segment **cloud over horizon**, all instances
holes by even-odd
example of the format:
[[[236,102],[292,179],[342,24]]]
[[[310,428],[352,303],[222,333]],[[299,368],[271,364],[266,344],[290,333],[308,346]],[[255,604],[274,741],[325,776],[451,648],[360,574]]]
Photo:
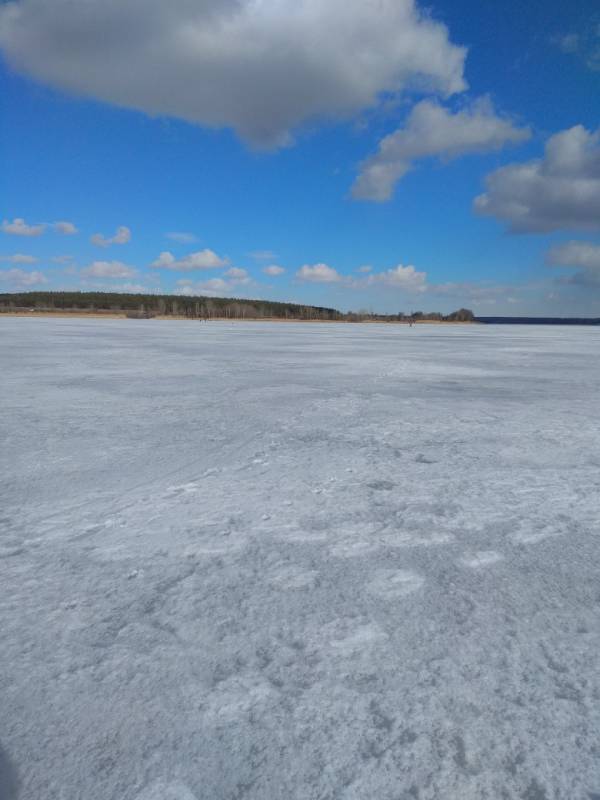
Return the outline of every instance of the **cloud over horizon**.
[[[60,221],[52,223],[38,223],[31,225],[26,223],[23,218],[15,218],[11,221],[5,219],[0,226],[0,230],[7,234],[28,237],[38,237],[45,233],[49,228],[62,235],[74,235],[78,233],[78,230],[74,223],[67,221]]]
[[[274,264],[273,265],[269,265],[262,268],[262,272],[267,275],[274,277],[284,274],[286,270],[282,267],[278,265]]]
[[[543,158],[507,165],[486,176],[486,192],[475,198],[474,209],[478,214],[494,217],[506,223],[510,231],[521,233],[540,233],[558,230],[600,230],[600,129],[590,132],[580,124],[551,136],[547,141]]]
[[[37,263],[39,259],[33,256],[25,254],[17,253],[17,254],[6,256],[0,256],[0,262],[18,264],[32,264]]]
[[[451,43],[447,27],[419,9],[413,0],[285,0],[267,3],[248,0],[173,0],[87,1],[73,4],[72,0],[17,0],[0,6],[0,48],[12,68],[65,91],[152,114],[172,116],[212,128],[230,127],[245,141],[258,148],[276,148],[290,143],[293,130],[312,119],[347,119],[377,105],[383,95],[397,95],[404,90],[418,88],[448,96],[466,88],[463,72],[466,50]]]
[[[155,261],[151,263],[151,267],[157,269],[165,269],[177,271],[189,271],[222,268],[228,265],[228,259],[220,257],[212,250],[206,248],[178,259],[170,251],[163,251]]]
[[[133,277],[137,274],[137,270],[119,261],[95,261],[85,268],[81,270],[81,274],[85,277],[120,278],[129,278]]]
[[[421,293],[426,291],[428,287],[427,282],[427,273],[422,271],[417,271],[414,266],[410,265],[405,266],[398,264],[397,266],[380,273],[370,274],[366,280],[369,285],[380,283],[392,288],[398,288],[413,293]]]
[[[6,270],[0,270],[0,281],[5,282],[17,288],[25,288],[48,283],[47,277],[41,271],[34,271],[30,272],[17,268]]]
[[[303,265],[296,273],[296,278],[302,281],[317,283],[334,283],[342,280],[342,276],[333,268],[324,263],[318,263],[314,265]]]
[[[592,270],[600,270],[600,244],[596,244],[586,241],[579,241],[573,240],[564,244],[556,246],[550,249],[546,255],[546,263],[552,266],[575,267],[579,267]]]
[[[241,268],[232,267],[225,272],[223,277],[212,278],[205,281],[195,282],[189,279],[181,279],[177,281],[177,286],[181,287],[180,293],[188,296],[203,295],[215,297],[225,295],[233,291],[238,287],[248,285],[253,283],[247,271]]]
[[[27,224],[23,218],[16,218],[11,221],[4,219],[0,227],[3,232],[8,234],[29,237],[36,237],[43,234],[47,226],[42,223],[31,225]]]
[[[507,144],[519,143],[529,138],[531,134],[529,128],[517,128],[508,120],[497,115],[490,100],[484,97],[473,103],[470,108],[453,113],[436,102],[424,99],[413,107],[404,125],[381,140],[377,153],[362,162],[359,174],[352,187],[352,196],[356,199],[384,202],[390,199],[397,183],[413,166],[415,160],[427,157],[437,157],[448,160],[468,154],[499,150]]]
[[[115,244],[122,245],[127,244],[131,239],[131,230],[126,226],[119,226],[113,236],[108,238],[99,233],[92,235],[90,239],[91,243],[99,247],[105,248]]]

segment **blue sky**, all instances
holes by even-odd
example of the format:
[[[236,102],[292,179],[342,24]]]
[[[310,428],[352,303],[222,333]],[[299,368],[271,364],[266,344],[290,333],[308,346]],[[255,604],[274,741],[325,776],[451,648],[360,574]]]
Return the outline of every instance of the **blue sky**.
[[[73,6],[71,0],[21,0],[0,4],[1,175],[0,290],[71,288],[157,291],[269,298],[375,311],[448,310],[466,305],[480,314],[600,314],[600,8],[595,0],[566,4],[555,1],[438,0],[425,8],[406,0],[296,0],[220,0],[146,0],[96,0]]]

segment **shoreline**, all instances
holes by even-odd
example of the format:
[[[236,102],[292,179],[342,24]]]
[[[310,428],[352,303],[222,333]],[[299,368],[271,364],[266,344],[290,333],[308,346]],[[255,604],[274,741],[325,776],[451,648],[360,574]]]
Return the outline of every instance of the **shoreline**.
[[[228,322],[232,323],[251,322],[301,323],[342,324],[377,324],[410,325],[409,320],[378,320],[374,319],[356,320],[304,319],[297,318],[259,317],[233,318],[229,317],[193,318],[182,315],[157,315],[143,319],[161,321],[170,320],[194,322]],[[54,311],[46,310],[34,310],[30,311],[16,310],[14,311],[0,311],[0,317],[53,318],[129,319],[133,322],[141,320],[128,317],[127,312],[111,311],[58,310]],[[413,320],[414,325],[430,324],[435,325],[469,325],[480,324],[475,321],[435,320],[425,320]]]

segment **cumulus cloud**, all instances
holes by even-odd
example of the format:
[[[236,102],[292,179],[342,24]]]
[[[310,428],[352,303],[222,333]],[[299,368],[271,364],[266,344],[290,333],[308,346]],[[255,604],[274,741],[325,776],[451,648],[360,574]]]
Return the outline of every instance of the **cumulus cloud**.
[[[23,218],[16,218],[11,221],[4,220],[0,227],[2,231],[9,234],[30,237],[36,237],[41,235],[49,228],[60,234],[67,235],[73,235],[78,232],[77,228],[72,222],[64,221],[60,221],[52,223],[39,223],[32,225],[27,224]]]
[[[221,278],[213,278],[203,282],[178,281],[177,284],[180,288],[180,294],[188,296],[222,296],[228,293],[234,287],[228,282]]]
[[[5,219],[0,227],[3,232],[7,234],[30,237],[36,237],[42,235],[46,229],[46,225],[42,223],[31,225],[27,224],[23,218],[16,218],[12,220],[12,222]]]
[[[167,232],[166,237],[179,243],[188,244],[193,243],[197,241],[197,237],[195,234],[187,232],[174,232]]]
[[[356,271],[360,273],[368,273],[372,272],[373,268],[371,265],[365,265],[358,267]]]
[[[400,264],[395,267],[386,271],[368,276],[367,281],[370,284],[383,284],[392,288],[396,288],[413,293],[420,293],[427,290],[427,272],[417,271],[414,266],[410,265],[406,266]]]
[[[223,274],[227,277],[212,278],[198,283],[188,279],[182,279],[176,282],[181,289],[181,293],[190,296],[202,295],[211,296],[220,296],[231,294],[237,287],[247,285],[252,283],[251,279],[246,270],[239,268],[232,267]]]
[[[177,271],[188,271],[221,268],[227,266],[228,260],[219,256],[212,250],[205,249],[200,251],[194,252],[182,258],[178,259],[169,251],[162,252],[156,260],[150,265],[154,268],[161,269],[167,269]]]
[[[286,272],[284,268],[275,264],[270,265],[266,266],[261,270],[265,274],[274,277],[281,275]]]
[[[242,268],[232,267],[225,272],[225,275],[231,280],[236,281],[236,283],[248,283],[250,280],[250,278],[247,271]]]
[[[0,256],[0,262],[10,263],[17,264],[33,264],[38,262],[38,259],[36,257],[29,255],[17,253],[18,254],[4,256]]]
[[[55,231],[61,234],[66,235],[74,235],[78,233],[78,230],[74,223],[67,221],[59,221],[52,224]]]
[[[296,277],[303,281],[319,283],[330,283],[339,282],[342,278],[340,274],[333,268],[323,263],[319,263],[314,265],[303,265],[296,273]]]
[[[16,288],[24,288],[48,283],[48,281],[45,275],[39,271],[28,272],[21,269],[16,268],[7,270],[0,270],[0,281],[7,283]]]
[[[387,136],[380,142],[378,152],[363,162],[360,172],[352,188],[353,198],[381,202],[391,199],[396,184],[412,167],[416,159],[435,156],[448,160],[470,153],[480,153],[497,150],[509,143],[518,143],[530,137],[530,131],[525,128],[517,128],[508,120],[498,116],[488,98],[481,98],[469,108],[455,113],[430,100],[425,100],[414,106],[404,126]]]
[[[84,277],[107,278],[131,278],[138,272],[133,268],[119,261],[95,261],[87,267],[80,271]]]
[[[249,0],[130,0],[121,3],[116,0],[17,0],[0,6],[0,49],[13,68],[49,84],[79,94],[153,114],[169,115],[214,128],[231,127],[245,140],[259,147],[275,147],[290,143],[290,132],[303,122],[317,118],[347,118],[376,105],[382,96],[396,95],[406,88],[424,88],[447,95],[466,89],[463,73],[466,49],[451,44],[447,28],[419,9],[413,0],[279,0],[272,2]]]
[[[600,271],[600,245],[584,241],[571,241],[564,244],[556,246],[550,249],[546,256],[546,261],[549,265],[582,268],[589,270],[596,270]]]
[[[90,241],[95,245],[101,247],[108,247],[114,244],[122,245],[128,243],[131,239],[131,230],[126,226],[119,226],[112,237],[107,238],[98,233],[91,236]]]
[[[562,229],[600,230],[600,129],[590,133],[581,124],[551,136],[546,144],[544,158],[502,167],[486,177],[486,192],[475,199],[474,208],[480,214],[494,217],[505,222],[513,232],[545,232]]]

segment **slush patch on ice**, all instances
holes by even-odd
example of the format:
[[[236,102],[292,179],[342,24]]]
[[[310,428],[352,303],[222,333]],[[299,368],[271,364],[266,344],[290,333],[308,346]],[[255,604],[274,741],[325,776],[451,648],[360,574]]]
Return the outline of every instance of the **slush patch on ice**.
[[[167,783],[161,781],[157,781],[144,789],[136,796],[135,800],[197,800],[197,798],[185,784],[179,781]]]
[[[466,555],[459,559],[459,563],[463,566],[470,568],[477,569],[483,567],[489,566],[504,559],[503,555],[495,551],[479,551],[472,555]]]
[[[374,579],[367,585],[370,592],[386,599],[393,599],[407,596],[420,589],[424,582],[424,578],[416,573],[408,570],[402,570],[382,569],[377,572]]]

